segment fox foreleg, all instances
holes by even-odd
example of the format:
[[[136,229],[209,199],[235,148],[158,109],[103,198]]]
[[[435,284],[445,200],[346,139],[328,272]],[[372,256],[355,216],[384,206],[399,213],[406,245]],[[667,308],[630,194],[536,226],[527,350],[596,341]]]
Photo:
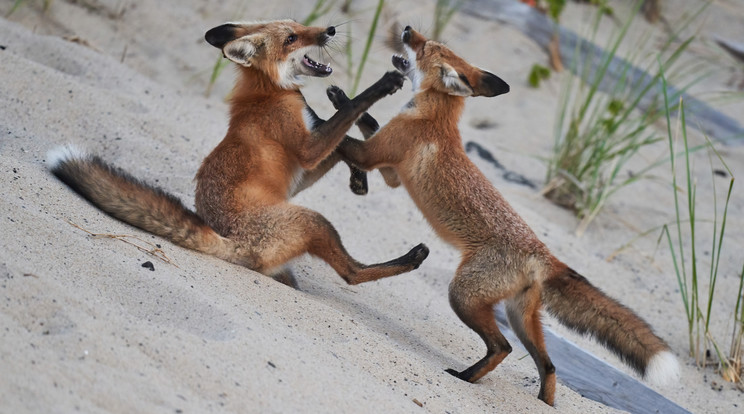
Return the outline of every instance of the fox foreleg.
[[[404,78],[400,73],[391,71],[384,74],[381,79],[339,109],[334,115],[311,131],[311,136],[300,150],[297,155],[303,168],[312,170],[333,152],[346,135],[346,133],[358,118],[380,99],[399,90],[402,86]]]
[[[379,123],[371,116],[366,112],[355,122],[361,132],[365,140],[371,138],[379,129]],[[332,86],[327,89],[327,95],[336,109],[347,104],[350,100],[343,90],[336,86]],[[401,183],[399,177],[393,168],[389,167],[382,167],[379,170],[387,185],[393,188],[399,187]],[[339,145],[343,146],[348,142],[345,140]]]

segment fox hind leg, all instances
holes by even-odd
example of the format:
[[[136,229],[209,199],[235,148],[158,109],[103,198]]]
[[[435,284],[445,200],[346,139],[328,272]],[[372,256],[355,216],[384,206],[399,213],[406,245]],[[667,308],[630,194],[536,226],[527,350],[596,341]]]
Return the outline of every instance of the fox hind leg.
[[[552,406],[554,402],[556,379],[555,368],[550,359],[545,346],[540,313],[540,289],[538,285],[533,284],[506,303],[507,315],[511,326],[515,333],[527,350],[536,364],[540,377],[541,384],[538,398],[548,404]]]
[[[470,367],[463,371],[459,372],[452,369],[446,369],[447,372],[465,381],[471,382],[475,382],[494,369],[512,350],[511,346],[500,331],[496,323],[493,311],[493,304],[486,304],[473,309],[463,309],[462,307],[453,305],[456,313],[465,324],[481,336],[487,347],[487,352],[485,356]]]
[[[461,265],[449,288],[449,297],[451,306],[457,315],[466,325],[477,333],[485,343],[487,348],[486,356],[464,371],[459,372],[448,368],[447,372],[461,379],[472,383],[478,380],[492,370],[512,351],[512,347],[500,331],[496,323],[493,307],[501,299],[472,289],[474,284],[481,276],[479,267],[476,262],[471,270],[467,264]]]
[[[349,284],[356,284],[396,275],[416,269],[428,255],[428,249],[422,244],[415,247],[405,255],[384,263],[365,265],[352,258],[345,249],[335,228],[321,214],[302,207],[287,204],[280,206],[274,206],[257,214],[251,214],[250,218],[256,222],[247,226],[246,234],[241,238],[246,248],[257,251],[258,263],[256,270],[265,274],[271,274],[271,269],[276,269],[295,257],[308,253],[325,261]]]

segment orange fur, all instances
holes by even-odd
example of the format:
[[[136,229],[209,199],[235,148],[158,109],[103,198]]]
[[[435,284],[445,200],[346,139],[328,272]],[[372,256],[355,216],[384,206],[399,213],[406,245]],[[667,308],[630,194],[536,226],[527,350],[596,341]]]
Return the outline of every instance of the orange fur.
[[[563,323],[583,333],[589,333],[620,356],[641,374],[646,375],[649,367],[660,368],[661,376],[674,373],[674,360],[666,357],[670,348],[635,314],[601,292],[555,257],[466,155],[457,125],[463,110],[465,96],[495,96],[509,91],[508,85],[496,76],[472,66],[441,44],[427,39],[408,26],[400,37],[408,58],[393,56],[393,64],[414,82],[415,96],[402,112],[366,141],[345,140],[338,149],[343,155],[365,171],[380,168],[388,169],[387,175],[396,175],[438,235],[461,251],[462,261],[449,287],[450,304],[462,321],[481,336],[487,347],[487,356],[462,372],[447,371],[466,381],[476,381],[496,366],[512,349],[494,321],[493,306],[504,301],[511,326],[536,363],[541,379],[539,398],[553,406],[555,390],[555,369],[545,348],[540,311],[542,304]],[[338,87],[328,89],[329,98],[338,108],[348,99]],[[361,129],[369,132],[369,125]]]
[[[327,261],[350,285],[414,270],[429,252],[424,245],[415,246],[407,255],[376,265],[362,265],[346,252],[334,227],[319,213],[289,203],[290,197],[315,182],[341,158],[335,149],[355,120],[376,101],[398,90],[404,81],[402,75],[391,71],[325,122],[307,106],[299,88],[304,76],[329,76],[330,67],[314,62],[304,54],[306,50],[324,46],[335,33],[335,27],[324,28],[306,27],[293,21],[283,20],[270,22],[224,24],[208,31],[205,37],[209,43],[223,50],[225,56],[240,66],[240,76],[233,93],[228,131],[224,139],[204,160],[196,176],[196,213],[189,211],[173,196],[146,184],[107,164],[99,158],[64,149],[59,152],[51,167],[53,173],[92,203],[116,218],[168,239],[179,245],[216,256],[277,278],[289,284],[295,283],[288,270],[282,268],[286,262],[304,253],[309,253]]]

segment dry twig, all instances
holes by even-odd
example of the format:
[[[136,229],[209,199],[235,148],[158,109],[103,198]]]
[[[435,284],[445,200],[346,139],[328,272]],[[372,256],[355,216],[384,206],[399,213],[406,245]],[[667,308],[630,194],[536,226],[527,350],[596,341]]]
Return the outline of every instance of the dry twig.
[[[94,238],[112,238],[133,246],[139,250],[152,256],[168,264],[170,264],[178,268],[178,266],[166,255],[162,249],[155,244],[142,239],[136,236],[130,235],[120,235],[104,233],[94,233],[76,224],[69,220],[66,220],[70,225],[79,229],[87,233]],[[129,240],[132,239],[137,240],[150,246],[149,248],[133,242]]]

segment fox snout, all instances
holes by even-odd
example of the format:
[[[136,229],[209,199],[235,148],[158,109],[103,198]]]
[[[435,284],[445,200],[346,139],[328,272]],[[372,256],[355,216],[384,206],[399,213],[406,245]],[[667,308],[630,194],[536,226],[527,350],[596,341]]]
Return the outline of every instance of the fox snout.
[[[401,37],[402,41],[407,44],[408,43],[410,42],[411,37],[411,33],[412,29],[411,26],[406,26],[403,31]]]
[[[335,26],[329,26],[324,34],[325,38],[324,39],[325,42],[329,41],[334,35],[335,37],[336,31]]]
[[[403,31],[401,35],[401,39],[404,45],[408,46],[415,51],[418,52],[419,50],[427,40],[424,36],[417,32],[410,26],[406,26]]]

